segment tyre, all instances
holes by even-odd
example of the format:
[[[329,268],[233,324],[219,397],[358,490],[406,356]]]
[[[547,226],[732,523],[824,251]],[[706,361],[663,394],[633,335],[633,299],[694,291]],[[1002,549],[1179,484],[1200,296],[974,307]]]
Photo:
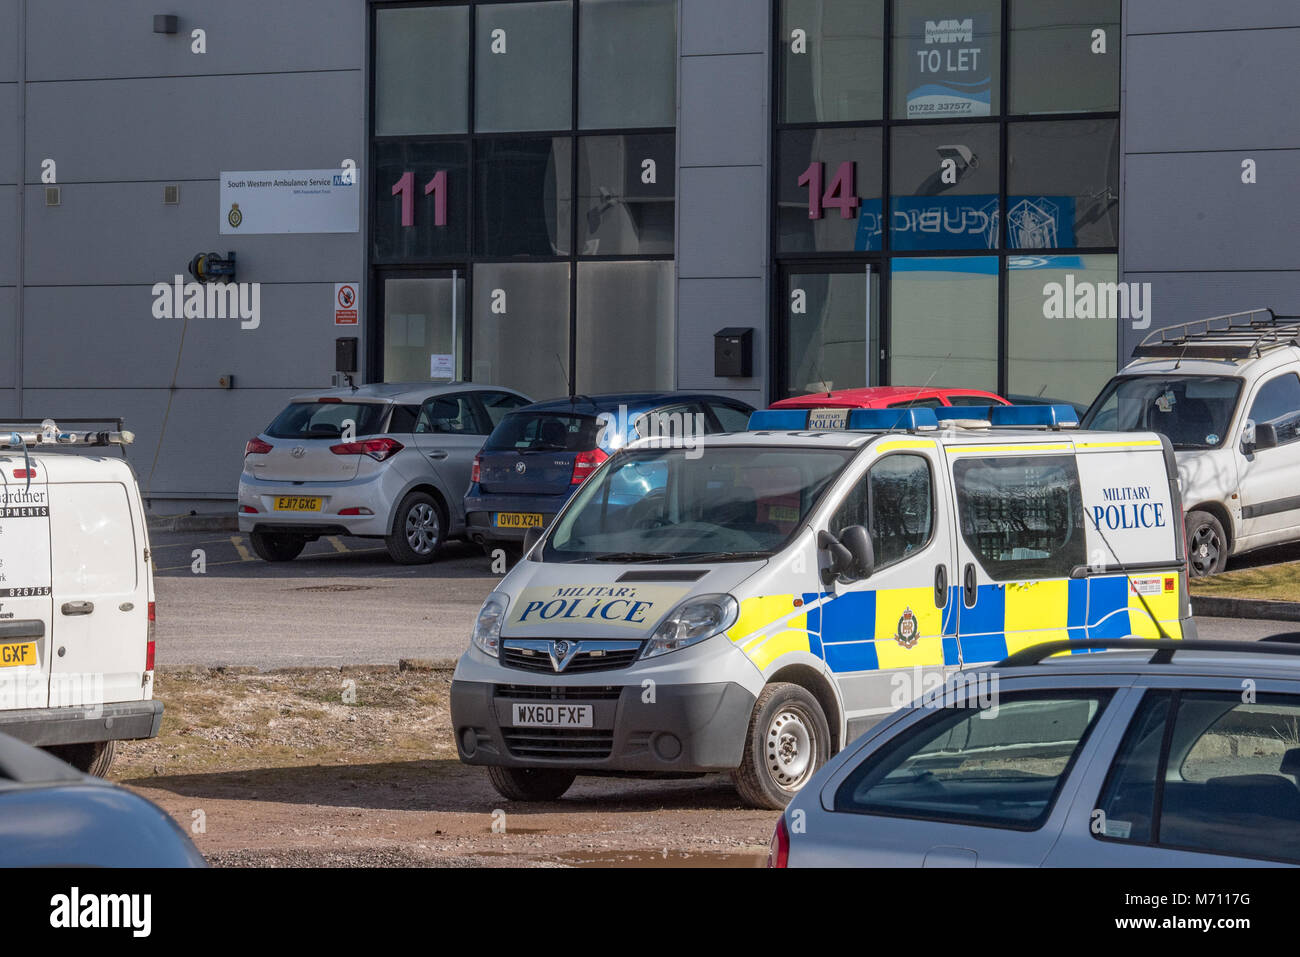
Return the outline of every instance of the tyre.
[[[1226,567],[1229,549],[1227,536],[1220,521],[1209,511],[1195,510],[1187,514],[1185,524],[1191,577],[1196,578],[1221,573]]]
[[[441,504],[430,494],[414,490],[406,495],[395,510],[390,534],[384,540],[391,559],[400,564],[418,564],[430,562],[435,558],[445,539],[447,520]]]
[[[560,769],[530,769],[487,766],[488,777],[496,791],[502,796],[513,801],[548,801],[558,799],[567,791],[577,777],[576,773]]]
[[[250,532],[250,542],[254,551],[259,557],[268,562],[286,562],[295,559],[305,548],[306,541],[304,537],[290,534],[257,532]]]
[[[782,810],[830,756],[831,738],[828,722],[820,705],[814,696],[802,687],[787,683],[774,683],[765,687],[757,699],[750,721],[742,764],[733,774],[735,785],[744,803],[750,807],[777,810]]]
[[[81,743],[68,745],[50,746],[45,749],[51,754],[85,773],[102,778],[106,776],[115,755],[117,742],[112,741]]]

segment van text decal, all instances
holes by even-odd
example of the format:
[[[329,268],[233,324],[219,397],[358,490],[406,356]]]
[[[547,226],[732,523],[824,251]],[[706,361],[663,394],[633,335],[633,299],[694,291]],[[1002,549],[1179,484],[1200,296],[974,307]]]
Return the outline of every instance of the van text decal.
[[[641,630],[650,628],[688,589],[680,587],[648,585],[622,585],[606,586],[565,585],[561,586],[526,588],[516,600],[510,623],[524,628],[542,626],[552,629],[565,623],[606,625]]]
[[[1088,507],[1087,511],[1095,529],[1100,530],[1104,527],[1109,530],[1163,528],[1167,522],[1167,512],[1165,503],[1153,500],[1150,486],[1118,486],[1105,488],[1101,491],[1106,502]]]

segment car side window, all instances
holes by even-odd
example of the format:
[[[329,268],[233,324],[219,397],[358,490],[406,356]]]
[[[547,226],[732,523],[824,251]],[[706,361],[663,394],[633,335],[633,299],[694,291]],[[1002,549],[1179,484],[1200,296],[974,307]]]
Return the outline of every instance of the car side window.
[[[456,434],[486,434],[485,430],[480,426],[473,401],[468,394],[455,394],[434,396],[426,400],[421,407],[415,429],[415,433]]]
[[[1082,497],[1077,466],[1073,456],[1038,455],[1021,457],[961,458],[953,466],[962,538],[991,579],[998,581],[1068,577],[1075,567],[1087,564]]]
[[[923,399],[915,399],[898,402],[890,404],[887,408],[926,408],[935,409],[943,407],[943,403],[941,399],[937,398],[925,398]]]
[[[1110,697],[1110,690],[1063,693],[1050,691],[1003,694],[990,698],[996,706],[984,702],[976,685],[968,685],[964,695],[953,695],[959,707],[939,708],[864,760],[836,790],[834,811],[892,816],[1026,830],[1035,830],[1045,823],[1074,762]]]
[[[745,408],[719,402],[708,403],[720,425],[723,432],[743,432],[747,430],[751,411]]]
[[[489,420],[488,430],[494,429],[507,414],[517,408],[530,404],[529,400],[513,393],[503,392],[479,392],[477,396],[484,412]]]
[[[1248,417],[1258,425],[1264,422],[1275,426],[1279,446],[1300,440],[1300,377],[1295,373],[1286,373],[1267,382],[1261,387],[1252,404]]]
[[[391,434],[410,434],[415,431],[416,423],[420,410],[418,406],[397,405],[393,407],[387,431]]]
[[[1300,695],[1257,694],[1248,702],[1239,691],[1196,691],[1156,696],[1135,715],[1116,763],[1098,804],[1104,829],[1093,828],[1096,837],[1198,851],[1300,863]],[[1164,727],[1172,707],[1173,728]]]
[[[702,406],[697,403],[684,403],[651,410],[636,418],[632,424],[640,438],[658,437],[666,439],[675,438],[683,439],[708,434],[708,421]]]
[[[928,458],[910,453],[885,455],[874,464],[843,500],[831,519],[830,530],[834,535],[853,524],[867,527],[872,537],[877,569],[883,568],[902,560],[928,543],[933,533],[934,521],[933,479]]]
[[[966,407],[987,407],[992,405],[999,404],[986,396],[964,395],[951,395],[947,397],[951,406]]]

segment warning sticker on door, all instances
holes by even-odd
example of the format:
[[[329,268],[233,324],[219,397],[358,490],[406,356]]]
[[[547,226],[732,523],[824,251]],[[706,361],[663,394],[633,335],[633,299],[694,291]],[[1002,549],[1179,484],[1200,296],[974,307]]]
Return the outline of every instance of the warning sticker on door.
[[[1176,577],[1172,576],[1158,576],[1160,577],[1130,578],[1130,587],[1134,593],[1145,596],[1154,596],[1174,591],[1176,587]]]

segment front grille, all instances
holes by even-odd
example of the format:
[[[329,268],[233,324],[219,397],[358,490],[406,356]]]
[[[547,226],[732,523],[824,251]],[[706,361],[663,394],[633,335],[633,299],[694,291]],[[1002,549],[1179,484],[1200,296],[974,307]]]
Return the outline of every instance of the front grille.
[[[566,674],[602,671],[624,668],[634,663],[640,652],[639,645],[626,649],[581,651],[573,657],[562,673]],[[503,666],[534,672],[555,673],[549,656],[541,651],[527,654],[525,649],[507,646],[502,648],[501,659]]]
[[[522,700],[588,701],[593,700],[618,700],[622,690],[621,686],[561,687],[518,685],[495,685],[495,695],[498,697]]]
[[[528,728],[503,728],[502,732],[508,749],[513,756],[525,758],[569,758],[602,759],[609,757],[613,747],[613,730]]]

